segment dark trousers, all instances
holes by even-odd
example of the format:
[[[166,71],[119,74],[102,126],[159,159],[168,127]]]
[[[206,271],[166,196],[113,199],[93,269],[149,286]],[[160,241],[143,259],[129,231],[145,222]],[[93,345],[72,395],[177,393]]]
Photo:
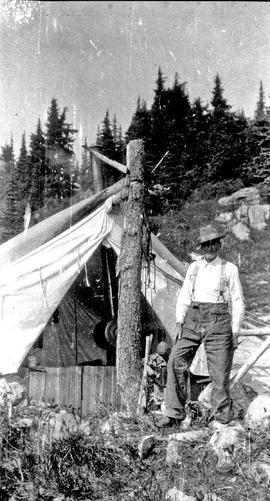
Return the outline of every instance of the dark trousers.
[[[208,370],[212,383],[212,388],[211,403],[212,409],[210,419],[215,419],[223,423],[229,422],[232,418],[231,401],[229,391],[229,380],[233,357],[233,341],[231,327],[231,320],[226,303],[204,303],[192,302],[188,310],[184,325],[182,338],[176,342],[172,349],[167,366],[167,384],[164,394],[165,408],[166,406],[165,415],[175,418],[182,418],[185,412],[184,409],[186,401],[188,371],[191,365],[196,352],[202,341],[204,342],[207,360]]]

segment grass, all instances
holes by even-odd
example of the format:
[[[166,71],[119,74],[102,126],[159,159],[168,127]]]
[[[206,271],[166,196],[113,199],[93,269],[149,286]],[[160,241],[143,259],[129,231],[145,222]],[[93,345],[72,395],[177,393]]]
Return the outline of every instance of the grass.
[[[104,435],[100,434],[100,426],[104,420],[97,413],[89,418],[90,434],[86,435],[80,431],[64,434],[60,440],[45,441],[42,448],[38,445],[42,437],[37,426],[33,426],[29,434],[16,425],[19,415],[24,415],[25,407],[17,408],[11,423],[2,411],[1,419],[0,500],[5,501],[25,500],[30,501],[54,501],[96,500],[105,501],[119,500],[154,501],[163,501],[169,489],[175,487],[194,497],[199,501],[207,493],[217,494],[224,501],[266,501],[270,499],[267,484],[253,478],[250,472],[250,465],[262,452],[269,453],[270,439],[266,433],[252,433],[244,446],[233,455],[233,463],[229,469],[218,468],[216,456],[207,447],[207,439],[181,445],[181,464],[174,466],[166,464],[167,435],[176,429],[162,432],[155,427],[152,413],[137,419],[131,418],[119,418],[123,425],[119,433],[115,433],[114,429]],[[145,460],[139,459],[138,444],[142,436],[153,433],[160,438],[150,455]],[[40,420],[49,409],[37,409],[36,414]],[[194,424],[195,429],[204,425],[199,421]]]
[[[230,231],[223,241],[221,256],[237,265],[238,266],[245,299],[246,307],[247,311],[263,315],[270,314],[269,298],[270,294],[270,223],[268,219],[266,229],[259,231],[251,229],[250,234],[250,239],[247,241],[239,241]],[[186,202],[179,211],[172,211],[164,216],[158,216],[152,217],[150,222],[152,230],[155,234],[159,234],[160,239],[179,260],[189,263],[191,262],[191,253],[196,252],[197,246],[197,240],[200,226],[204,226],[213,222],[215,217],[219,212],[218,199],[200,201]],[[225,228],[220,227],[221,230]]]

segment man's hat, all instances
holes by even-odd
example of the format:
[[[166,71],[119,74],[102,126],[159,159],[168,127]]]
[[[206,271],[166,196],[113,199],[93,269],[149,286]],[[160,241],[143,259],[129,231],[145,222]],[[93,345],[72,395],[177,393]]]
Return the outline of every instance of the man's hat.
[[[200,230],[200,234],[198,239],[198,243],[201,244],[209,241],[221,239],[225,237],[226,235],[219,232],[218,232],[216,228],[215,229],[212,225],[208,225],[204,227],[201,227]]]

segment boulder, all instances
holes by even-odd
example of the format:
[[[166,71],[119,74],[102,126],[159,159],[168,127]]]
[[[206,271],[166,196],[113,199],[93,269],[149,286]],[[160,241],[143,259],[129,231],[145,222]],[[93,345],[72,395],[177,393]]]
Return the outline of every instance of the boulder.
[[[197,430],[187,431],[182,432],[169,434],[168,439],[169,443],[170,441],[187,442],[194,442],[199,441],[206,438],[209,434],[209,430],[205,429],[201,429]]]
[[[227,471],[231,469],[234,464],[234,455],[235,451],[245,445],[246,441],[246,433],[245,429],[240,425],[242,424],[236,422],[235,424],[224,425],[217,423],[219,425],[207,445],[216,455],[218,460],[216,466],[217,470],[222,471]]]
[[[170,440],[167,446],[166,457],[166,463],[169,465],[180,465],[182,462],[183,457],[181,448],[181,444],[176,440]]]
[[[249,240],[250,236],[250,230],[246,225],[241,222],[238,222],[232,226],[231,230],[234,235],[240,240],[242,241],[247,240]]]
[[[244,418],[244,423],[248,426],[253,430],[259,430],[263,431],[270,430],[270,393],[266,393],[257,396],[251,403],[248,408]]]
[[[215,431],[210,440],[208,444],[212,449],[216,454],[221,450],[227,450],[231,452],[244,443],[246,439],[246,431],[242,425],[238,422],[234,422],[227,425],[223,424]]]
[[[269,204],[265,204],[263,205],[256,205],[249,207],[248,212],[248,216],[250,227],[251,227],[259,231],[265,229],[267,225],[266,221],[269,219]]]
[[[219,205],[223,207],[228,207],[233,206],[234,208],[235,209],[242,204],[245,203],[249,205],[259,205],[260,203],[260,195],[259,190],[255,187],[247,187],[239,190],[229,196],[220,198],[218,201]]]
[[[39,424],[39,428],[41,426],[42,431],[44,440],[51,439],[58,440],[66,436],[79,430],[79,418],[76,418],[74,415],[63,410],[58,413],[52,412]]]
[[[171,501],[196,501],[196,498],[192,496],[187,495],[182,491],[179,490],[175,487],[168,491],[165,497],[166,500]]]
[[[142,459],[145,459],[150,453],[154,447],[156,443],[156,439],[155,435],[147,435],[149,436],[144,436],[138,446],[139,457]]]

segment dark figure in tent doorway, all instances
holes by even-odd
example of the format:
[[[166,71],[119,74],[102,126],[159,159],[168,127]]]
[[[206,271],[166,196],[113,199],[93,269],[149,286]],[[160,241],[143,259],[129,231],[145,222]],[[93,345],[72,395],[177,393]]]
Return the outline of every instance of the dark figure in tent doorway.
[[[237,266],[220,258],[221,240],[225,235],[220,233],[212,226],[201,227],[198,241],[202,258],[192,263],[188,268],[184,282],[179,294],[176,307],[176,317],[175,342],[170,355],[167,368],[167,382],[164,394],[164,400],[165,406],[162,419],[157,423],[157,427],[167,427],[181,422],[185,417],[185,410],[188,372],[194,357],[201,343],[204,343],[209,375],[212,383],[211,408],[209,421],[217,421],[224,424],[230,422],[233,418],[232,403],[229,390],[229,380],[234,351],[238,345],[238,336],[242,323],[245,309],[242,290]]]

